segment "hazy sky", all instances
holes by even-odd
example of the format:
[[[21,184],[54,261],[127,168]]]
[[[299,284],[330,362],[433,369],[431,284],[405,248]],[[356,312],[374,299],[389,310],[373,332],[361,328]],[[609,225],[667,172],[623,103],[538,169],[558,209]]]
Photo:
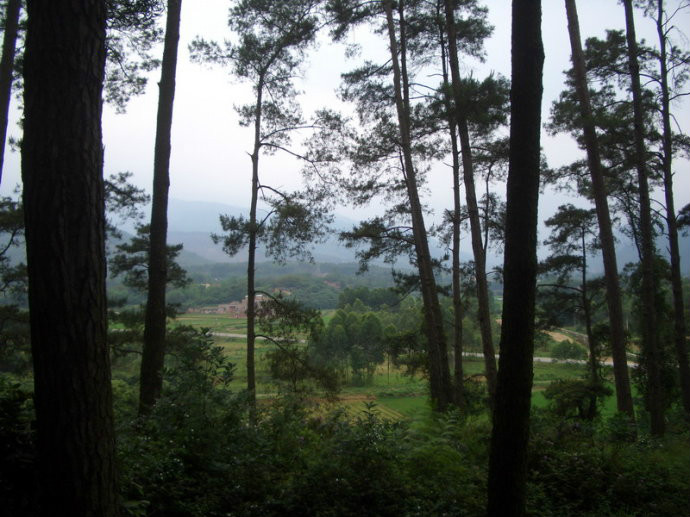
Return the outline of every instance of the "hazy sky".
[[[228,70],[204,67],[189,62],[188,43],[197,35],[220,40],[228,36],[226,22],[229,2],[225,0],[184,0],[174,118],[171,166],[171,197],[187,200],[210,201],[242,206],[248,206],[250,179],[250,161],[247,153],[251,148],[251,129],[239,127],[233,105],[244,103],[250,94],[249,87],[231,78]],[[151,77],[147,93],[131,102],[125,115],[118,115],[111,107],[106,107],[103,120],[106,174],[127,170],[134,172],[135,183],[149,190],[151,185],[157,97],[156,83],[160,74],[157,70]],[[301,88],[304,92],[301,100],[305,113],[322,106],[339,106],[335,91],[340,81],[340,74],[356,66],[345,58],[342,46],[333,45],[324,37],[318,49],[311,53]],[[543,0],[543,35],[545,50],[543,120],[548,117],[551,104],[563,87],[563,70],[568,68],[570,51],[566,25],[564,2],[560,0]],[[510,76],[510,1],[489,0],[490,19],[495,28],[494,35],[486,44],[487,63],[466,63],[465,72],[480,78],[493,71]],[[616,0],[579,0],[578,5],[583,39],[592,36],[603,37],[606,29],[624,27],[624,9]],[[451,204],[450,170],[440,164],[430,172],[427,201],[438,213]],[[294,161],[279,155],[263,161],[266,183],[288,186],[298,185],[298,165]],[[550,166],[565,165],[582,155],[568,136],[551,137],[544,133],[542,141]],[[687,160],[676,168],[676,206],[681,207],[690,201],[690,171]],[[19,181],[19,153],[10,153],[6,159],[1,192],[6,196]],[[363,45],[363,56],[385,53],[384,40],[360,31],[349,40]],[[540,205],[540,220],[548,217],[565,198],[548,192]],[[638,35],[655,43],[656,34],[650,22],[637,13],[636,19]],[[686,133],[690,128],[690,111],[687,103],[675,107],[676,115]],[[676,25],[690,30],[690,17],[687,13]],[[9,135],[20,136],[15,119],[10,124]],[[351,215],[353,211],[343,208],[340,213]]]

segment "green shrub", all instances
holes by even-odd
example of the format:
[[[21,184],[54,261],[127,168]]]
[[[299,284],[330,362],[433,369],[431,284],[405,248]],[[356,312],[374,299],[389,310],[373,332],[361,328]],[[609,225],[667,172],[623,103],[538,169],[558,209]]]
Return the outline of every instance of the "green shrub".
[[[565,340],[555,344],[551,348],[551,358],[563,360],[583,360],[587,358],[587,353],[583,347],[573,341]]]
[[[548,385],[544,392],[544,397],[552,403],[551,409],[558,415],[564,417],[575,417],[585,420],[592,420],[598,413],[598,407],[602,404],[604,399],[612,394],[612,390],[600,382],[593,382],[589,380],[576,379],[557,380]]]
[[[36,502],[37,498],[35,473],[36,465],[35,436],[33,426],[34,415],[32,393],[22,388],[21,384],[0,373],[0,501],[2,501],[2,511],[4,515],[34,515],[37,511]]]

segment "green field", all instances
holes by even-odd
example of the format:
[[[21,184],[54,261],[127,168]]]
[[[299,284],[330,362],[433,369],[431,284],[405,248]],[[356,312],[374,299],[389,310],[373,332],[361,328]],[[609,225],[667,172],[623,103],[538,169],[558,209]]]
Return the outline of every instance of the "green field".
[[[175,323],[179,325],[190,325],[200,329],[207,328],[212,332],[222,332],[229,333],[246,334],[246,318],[233,318],[227,315],[219,314],[181,314],[175,319]]]
[[[359,386],[346,383],[339,395],[340,403],[346,412],[353,417],[366,409],[369,403],[375,403],[375,411],[385,418],[398,419],[404,418],[415,419],[428,415],[430,410],[428,402],[426,380],[419,376],[410,376],[390,365],[385,363],[379,366],[370,384]],[[537,362],[534,366],[534,380],[533,407],[544,407],[549,403],[542,395],[543,389],[554,380],[575,378],[583,376],[585,372],[585,366],[580,364],[567,364],[551,362]],[[232,318],[226,315],[184,314],[175,319],[177,324],[191,325],[197,328],[207,328],[214,332],[234,334],[246,334],[246,319]],[[242,338],[215,337],[216,344],[223,347],[228,357],[235,365],[235,374],[231,385],[233,389],[242,390],[246,384],[246,341]],[[268,368],[262,356],[273,347],[264,341],[258,340],[256,344],[257,382],[257,395],[259,399],[269,399],[274,397],[277,391],[276,385],[272,382]],[[482,358],[465,358],[463,365],[465,375],[481,379],[484,367]],[[603,409],[607,413],[615,412],[615,401],[612,396]],[[334,311],[326,311],[325,318],[332,317]]]

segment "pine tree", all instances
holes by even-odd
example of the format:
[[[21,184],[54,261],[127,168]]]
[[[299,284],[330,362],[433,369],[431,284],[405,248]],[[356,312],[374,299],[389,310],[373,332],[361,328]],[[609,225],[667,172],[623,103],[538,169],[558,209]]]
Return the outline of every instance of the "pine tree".
[[[118,515],[113,418],[109,352],[106,342],[106,321],[103,167],[101,120],[105,58],[106,6],[102,0],[29,0],[24,71],[24,132],[22,154],[31,336],[33,357],[41,498],[41,515],[54,515],[57,509],[65,515],[105,517]]]
[[[499,365],[496,396],[494,407],[489,466],[487,516],[492,517],[522,517],[525,513],[527,465],[527,451],[533,367],[534,327],[534,307],[537,267],[536,249],[537,243],[537,210],[539,189],[542,76],[544,53],[541,36],[541,2],[532,0],[513,0],[512,16],[512,61],[510,159],[507,190],[507,221],[505,234],[504,295]]]

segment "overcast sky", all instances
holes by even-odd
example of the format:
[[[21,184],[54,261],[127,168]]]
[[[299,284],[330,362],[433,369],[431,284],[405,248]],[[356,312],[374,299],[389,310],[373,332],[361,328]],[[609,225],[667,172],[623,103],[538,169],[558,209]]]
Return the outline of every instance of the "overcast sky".
[[[228,37],[226,22],[229,2],[225,0],[184,0],[174,117],[171,165],[171,197],[186,200],[218,202],[241,206],[248,206],[250,182],[250,161],[247,153],[251,148],[252,130],[239,127],[233,106],[248,101],[249,88],[230,77],[228,70],[204,67],[189,62],[188,44],[197,35],[220,40]],[[160,74],[157,70],[151,77],[146,94],[132,101],[125,115],[116,114],[112,108],[106,107],[103,118],[106,174],[127,170],[133,172],[136,185],[151,190],[157,95],[156,83]],[[330,44],[324,36],[318,49],[311,53],[301,88],[304,92],[301,100],[305,113],[322,106],[337,106],[339,102],[335,95],[341,73],[356,66],[344,57],[343,47]],[[563,70],[568,68],[570,51],[566,25],[564,2],[560,0],[543,0],[543,35],[545,50],[543,120],[547,119],[551,104],[563,88]],[[491,0],[486,3],[490,10],[490,19],[495,28],[494,35],[486,44],[487,63],[466,63],[465,74],[472,72],[478,79],[493,71],[510,77],[510,1]],[[583,39],[592,36],[603,37],[606,29],[624,28],[624,9],[616,0],[579,0],[578,5]],[[283,156],[264,159],[264,178],[267,183],[288,186],[298,185],[298,164]],[[427,202],[439,213],[451,203],[449,170],[440,164],[430,172]],[[541,140],[550,166],[564,165],[582,156],[568,136],[549,137],[545,132]],[[681,207],[690,201],[690,169],[687,161],[676,166],[676,206]],[[1,193],[7,196],[20,181],[18,153],[10,153],[6,159]],[[385,41],[360,31],[349,40],[362,44],[364,57],[385,52]],[[547,218],[565,198],[549,192],[540,203],[540,219]],[[638,36],[656,42],[654,26],[638,12],[636,19]],[[690,111],[687,103],[674,108],[686,134],[690,128]],[[690,29],[690,16],[686,14],[676,23],[680,28]],[[16,118],[10,123],[9,135],[18,136]],[[343,208],[341,214],[352,215],[353,211]]]

